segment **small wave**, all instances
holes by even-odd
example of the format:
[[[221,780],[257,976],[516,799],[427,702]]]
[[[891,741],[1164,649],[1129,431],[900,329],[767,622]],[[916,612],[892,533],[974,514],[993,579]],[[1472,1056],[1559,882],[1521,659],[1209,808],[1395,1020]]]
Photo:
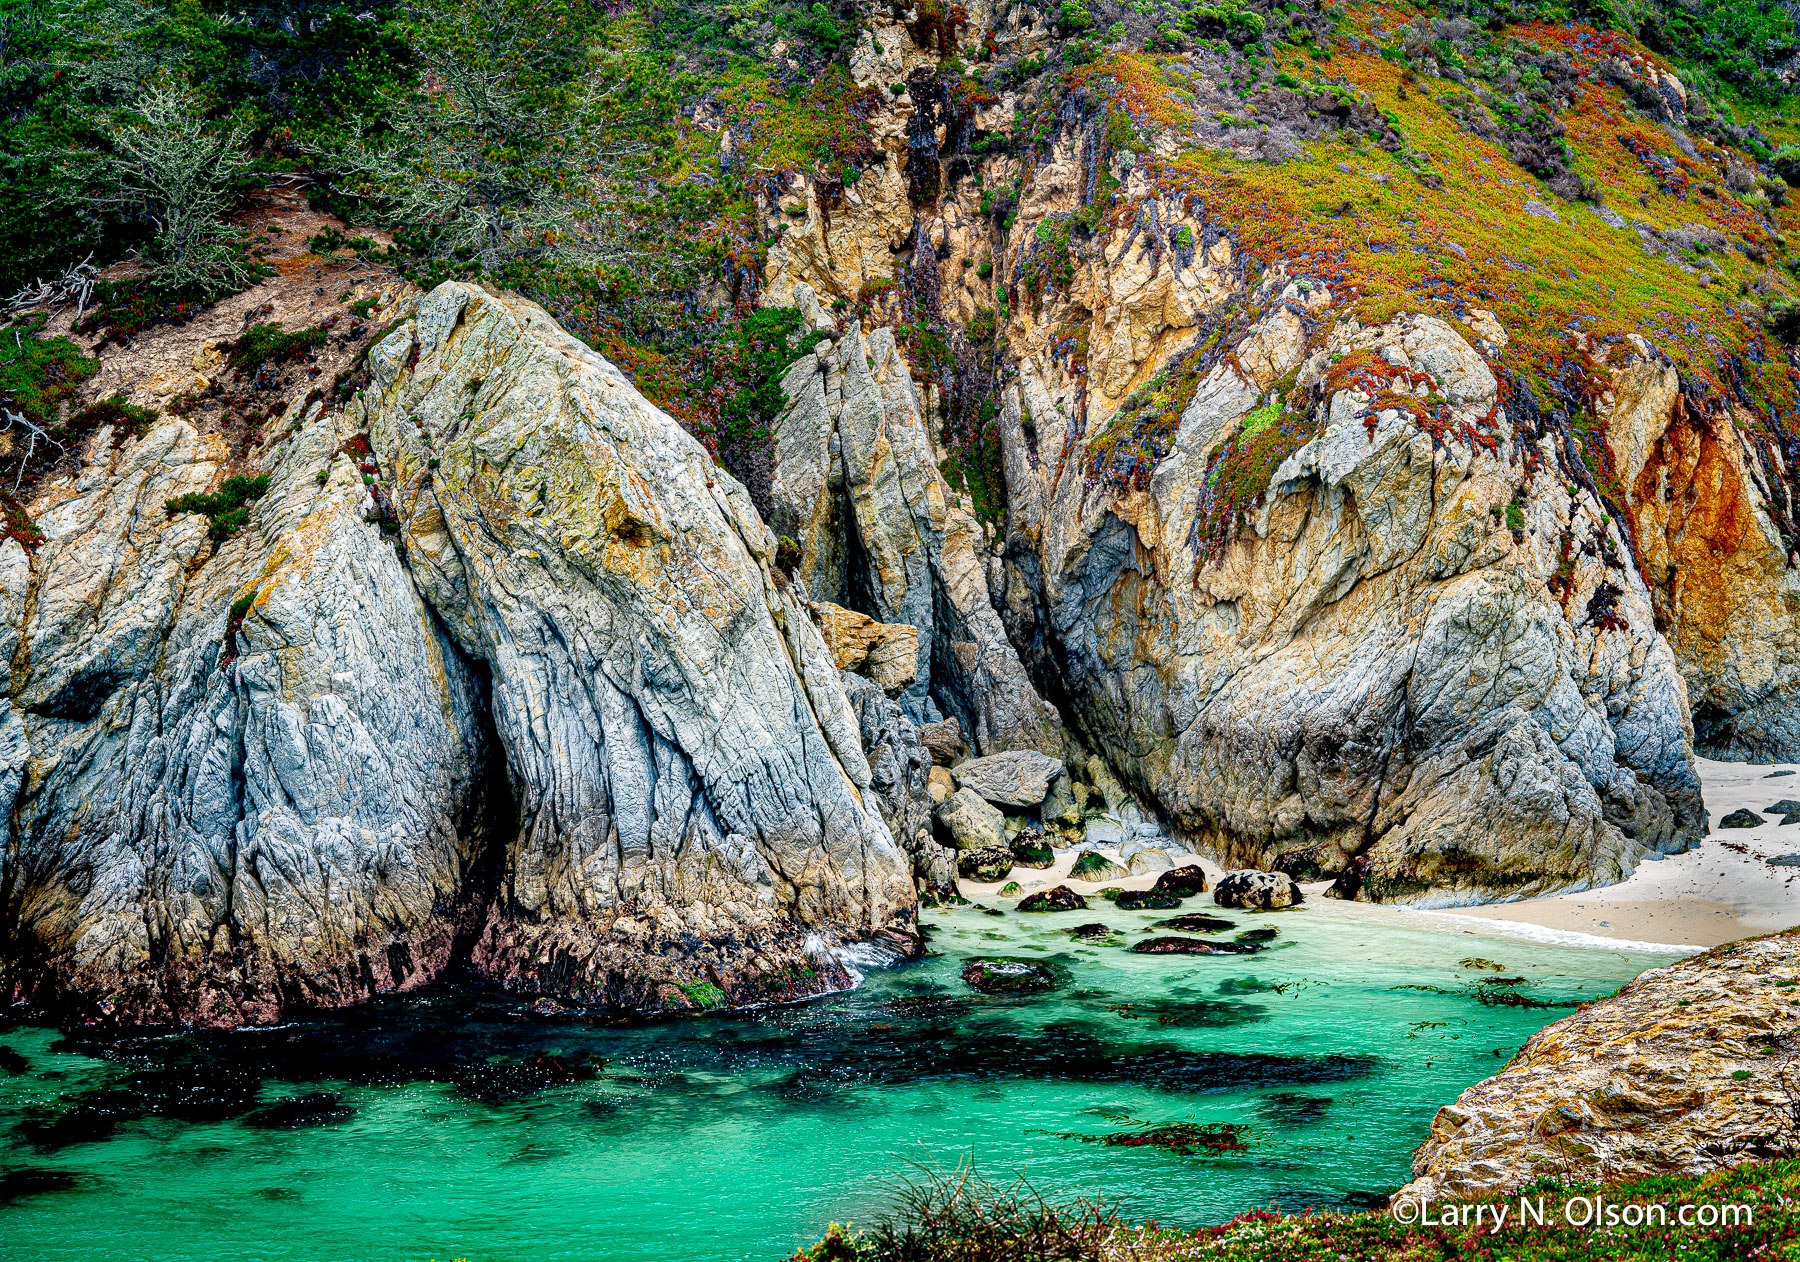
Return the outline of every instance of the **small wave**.
[[[872,941],[841,943],[832,942],[818,934],[809,934],[803,948],[808,955],[822,962],[827,959],[834,960],[851,976],[853,986],[859,986],[865,979],[867,972],[892,967],[904,959],[903,953]]]
[[[1557,929],[1521,921],[1480,917],[1454,917],[1429,910],[1403,907],[1397,909],[1414,916],[1431,917],[1444,927],[1479,933],[1485,928],[1506,936],[1524,939],[1550,945],[1603,949],[1626,952],[1683,955],[1698,954],[1708,948],[1692,944],[1678,944],[1618,939],[1577,931]]]

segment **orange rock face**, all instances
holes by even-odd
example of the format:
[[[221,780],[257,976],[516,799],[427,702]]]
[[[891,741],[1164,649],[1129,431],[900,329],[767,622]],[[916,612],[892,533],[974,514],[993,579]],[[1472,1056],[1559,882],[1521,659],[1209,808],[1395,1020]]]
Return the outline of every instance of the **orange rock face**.
[[[1761,450],[1746,417],[1700,412],[1677,392],[1626,390],[1609,423],[1609,435],[1631,474],[1633,441],[1641,442],[1642,463],[1629,483],[1629,510],[1659,625],[1676,653],[1693,708],[1697,751],[1722,757],[1792,758],[1800,748],[1800,580],[1790,560],[1790,547],[1769,504],[1780,496],[1768,465],[1780,461],[1778,452]]]

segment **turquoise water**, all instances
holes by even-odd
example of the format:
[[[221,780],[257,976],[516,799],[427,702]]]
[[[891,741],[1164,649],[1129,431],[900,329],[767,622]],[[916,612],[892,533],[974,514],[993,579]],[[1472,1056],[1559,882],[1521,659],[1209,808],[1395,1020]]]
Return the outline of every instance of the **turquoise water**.
[[[932,959],[872,972],[857,992],[763,1013],[628,1025],[534,1018],[518,1004],[457,991],[384,1003],[339,1017],[239,1035],[146,1040],[102,1049],[24,1025],[1,1031],[0,1257],[45,1259],[507,1260],[678,1258],[688,1262],[776,1261],[834,1220],[870,1221],[914,1163],[972,1159],[991,1178],[1024,1172],[1039,1189],[1109,1195],[1134,1214],[1185,1224],[1220,1221],[1248,1207],[1360,1204],[1400,1182],[1437,1106],[1497,1068],[1553,1011],[1481,1004],[1465,956],[1487,957],[1536,997],[1566,1002],[1606,991],[1667,958],[1498,940],[1379,924],[1332,905],[1263,915],[1222,912],[1242,929],[1276,927],[1278,939],[1256,956],[1139,956],[1122,949],[1163,913],[1124,913],[1104,906],[1084,912],[993,916],[973,908],[930,913]],[[1210,1156],[1084,1143],[1059,1136],[1125,1130],[1135,1122],[1230,1122],[1247,1126],[1244,1151]],[[963,961],[991,954],[1048,961],[1062,986],[1029,999],[979,996],[960,980]],[[1067,930],[1097,919],[1127,931],[1116,943],[1075,943]]]

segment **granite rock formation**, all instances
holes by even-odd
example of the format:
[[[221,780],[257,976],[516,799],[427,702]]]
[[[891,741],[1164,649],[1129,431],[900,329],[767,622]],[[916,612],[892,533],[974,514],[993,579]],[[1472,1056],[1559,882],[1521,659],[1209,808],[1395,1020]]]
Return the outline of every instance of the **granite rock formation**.
[[[223,438],[175,418],[134,439],[96,433],[76,472],[39,497],[36,554],[0,547],[11,685],[0,723],[0,787],[14,795],[15,835],[0,880],[6,988],[82,1021],[238,1025],[420,985],[457,957],[512,989],[637,1010],[789,998],[849,984],[832,944],[879,933],[911,946],[915,861],[930,886],[948,883],[948,858],[929,842],[928,752],[880,690],[855,710],[811,614],[770,569],[775,542],[738,485],[606,363],[529,305],[453,284],[397,310],[397,327],[367,353],[368,386],[342,410],[296,399],[259,452],[270,478],[244,529],[213,546],[206,517],[164,508],[169,499],[210,489],[238,462]]]
[[[1572,1181],[1610,1182],[1664,1175],[1700,1175],[1728,1165],[1800,1153],[1800,1067],[1794,1051],[1800,1012],[1792,1002],[1800,979],[1800,932],[1793,931],[1732,944],[1643,974],[1620,991],[1538,1031],[1500,1074],[1477,1084],[1438,1111],[1429,1136],[1413,1158],[1414,1179],[1395,1196],[1455,1199],[1513,1191],[1546,1174]]]

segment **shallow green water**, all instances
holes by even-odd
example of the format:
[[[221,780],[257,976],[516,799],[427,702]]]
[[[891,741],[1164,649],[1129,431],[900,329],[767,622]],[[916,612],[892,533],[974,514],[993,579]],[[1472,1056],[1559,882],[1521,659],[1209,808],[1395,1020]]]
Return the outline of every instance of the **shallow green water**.
[[[1258,916],[1224,912],[1243,929],[1277,927],[1280,938],[1257,956],[1144,956],[1070,940],[1069,927],[1101,919],[1137,935],[1161,914],[1102,909],[997,918],[972,909],[932,913],[934,959],[871,973],[856,993],[760,1014],[624,1026],[532,1018],[519,1006],[456,992],[389,1003],[334,1019],[229,1037],[148,1041],[97,1057],[46,1029],[0,1031],[11,1071],[0,1075],[0,1258],[68,1259],[508,1260],[668,1258],[694,1262],[781,1258],[833,1220],[874,1218],[911,1162],[973,1159],[991,1177],[1025,1171],[1039,1188],[1111,1195],[1133,1213],[1185,1224],[1218,1221],[1253,1205],[1354,1204],[1400,1182],[1437,1106],[1497,1068],[1553,1012],[1481,1004],[1465,956],[1487,956],[1539,998],[1570,1001],[1606,991],[1668,958],[1498,940],[1375,924],[1332,906]],[[1222,1157],[1080,1143],[1048,1132],[1104,1133],[1128,1127],[1137,1120],[1245,1123],[1250,1147]],[[966,958],[992,954],[1049,960],[1064,980],[1060,990],[1028,1000],[978,996],[959,980]]]

